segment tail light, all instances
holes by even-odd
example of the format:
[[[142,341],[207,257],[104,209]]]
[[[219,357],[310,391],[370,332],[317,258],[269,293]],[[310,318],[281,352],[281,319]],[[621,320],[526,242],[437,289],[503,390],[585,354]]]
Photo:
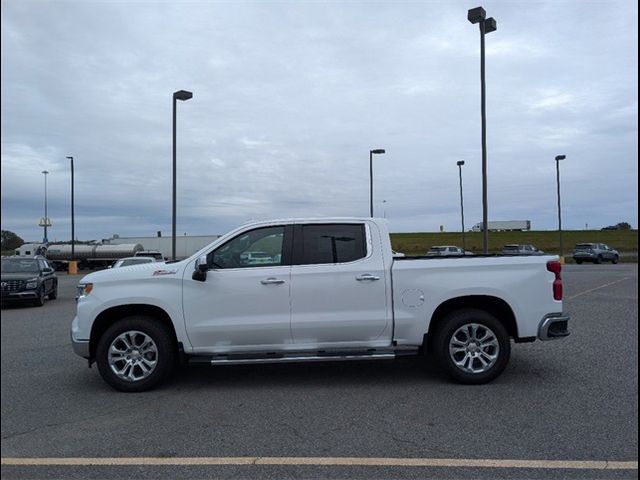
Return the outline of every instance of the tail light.
[[[547,264],[547,270],[555,274],[555,278],[553,284],[553,298],[556,300],[562,300],[563,294],[563,289],[561,275],[561,263],[558,261],[548,261]]]

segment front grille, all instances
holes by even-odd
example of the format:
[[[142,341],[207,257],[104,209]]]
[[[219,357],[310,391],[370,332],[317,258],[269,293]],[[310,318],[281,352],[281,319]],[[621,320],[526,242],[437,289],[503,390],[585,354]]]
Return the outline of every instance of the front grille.
[[[26,282],[23,280],[3,280],[1,283],[1,288],[2,292],[18,292],[24,289]]]

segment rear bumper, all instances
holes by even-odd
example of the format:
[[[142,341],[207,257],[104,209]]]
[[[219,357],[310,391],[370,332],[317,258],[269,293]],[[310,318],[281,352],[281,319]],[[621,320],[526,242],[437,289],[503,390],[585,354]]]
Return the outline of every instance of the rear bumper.
[[[548,314],[541,321],[538,330],[538,338],[543,341],[563,338],[569,335],[568,324],[570,318],[568,315],[560,314]]]

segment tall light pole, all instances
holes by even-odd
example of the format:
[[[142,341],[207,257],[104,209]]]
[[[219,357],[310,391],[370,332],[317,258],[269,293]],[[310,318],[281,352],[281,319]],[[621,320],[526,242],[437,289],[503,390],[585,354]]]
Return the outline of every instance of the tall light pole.
[[[66,158],[70,160],[71,174],[71,261],[75,261],[75,235],[74,212],[74,161],[73,156],[67,156]]]
[[[385,149],[374,149],[370,151],[370,217],[373,217],[373,154],[385,154]]]
[[[559,162],[565,159],[567,155],[557,155],[555,158],[556,163],[557,195],[558,219],[559,245],[559,254],[561,263],[564,263],[563,248],[562,232],[561,209],[560,184],[560,179]]]
[[[483,212],[483,253],[488,255],[488,209],[487,186],[487,163],[486,140],[486,115],[485,70],[485,34],[495,31],[497,28],[496,20],[492,17],[485,19],[486,13],[482,7],[476,7],[468,11],[468,20],[473,24],[479,23],[480,37],[480,58],[481,90],[481,120],[482,168],[482,190]]]
[[[48,243],[48,239],[47,228],[49,224],[47,205],[47,175],[50,173],[46,170],[41,172],[44,176],[44,218],[40,225],[44,227],[44,232],[43,243],[46,244]]]
[[[176,177],[177,173],[176,162],[176,108],[177,100],[185,101],[191,99],[193,95],[192,92],[181,90],[173,93],[173,174],[172,197],[172,260],[176,260],[176,194],[177,190],[176,185]]]
[[[463,197],[462,178],[462,166],[466,163],[462,161],[457,161],[457,165],[459,169],[459,176],[460,198],[461,211],[462,233],[462,237],[463,249],[466,250],[465,232],[464,217]]]

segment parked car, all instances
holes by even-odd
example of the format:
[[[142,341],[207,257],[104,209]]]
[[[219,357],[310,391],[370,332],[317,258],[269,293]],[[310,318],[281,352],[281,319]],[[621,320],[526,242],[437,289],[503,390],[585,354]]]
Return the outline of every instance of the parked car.
[[[619,252],[605,244],[599,243],[582,243],[574,245],[573,258],[578,265],[585,261],[593,262],[595,264],[599,264],[605,261],[610,261],[614,264],[618,263],[619,259]]]
[[[155,250],[139,250],[141,251],[137,251],[134,255],[137,257],[150,257],[156,259],[157,261],[161,261],[165,260],[164,256],[163,256],[162,252]]]
[[[120,268],[91,273],[80,280],[77,312],[70,327],[73,352],[97,364],[99,373],[108,384],[121,391],[141,391],[151,389],[168,376],[180,356],[187,362],[212,365],[391,359],[406,355],[433,357],[454,380],[470,384],[486,383],[499,376],[508,363],[512,340],[518,343],[567,337],[569,317],[563,313],[561,267],[558,256],[528,258],[516,257],[451,257],[452,267],[433,258],[393,257],[386,221],[373,218],[285,220],[247,224],[227,234],[184,260],[168,264],[149,264],[134,268]],[[268,250],[273,260],[268,264],[243,265],[242,254]]]
[[[468,252],[461,248],[456,246],[431,246],[425,255],[431,257],[444,256],[457,256],[472,255],[474,253]]]
[[[501,254],[504,255],[545,255],[544,251],[540,250],[534,246],[529,244],[522,245],[518,244],[508,244],[503,247]]]
[[[110,266],[107,268],[116,268],[128,266],[141,264],[158,262],[157,258],[151,257],[140,256],[142,257],[128,257],[120,259],[116,261]]]
[[[27,301],[39,306],[44,305],[46,296],[51,300],[57,299],[58,289],[58,280],[54,270],[43,256],[33,257],[6,257],[1,259],[1,278],[0,282],[2,302],[9,301]]]

